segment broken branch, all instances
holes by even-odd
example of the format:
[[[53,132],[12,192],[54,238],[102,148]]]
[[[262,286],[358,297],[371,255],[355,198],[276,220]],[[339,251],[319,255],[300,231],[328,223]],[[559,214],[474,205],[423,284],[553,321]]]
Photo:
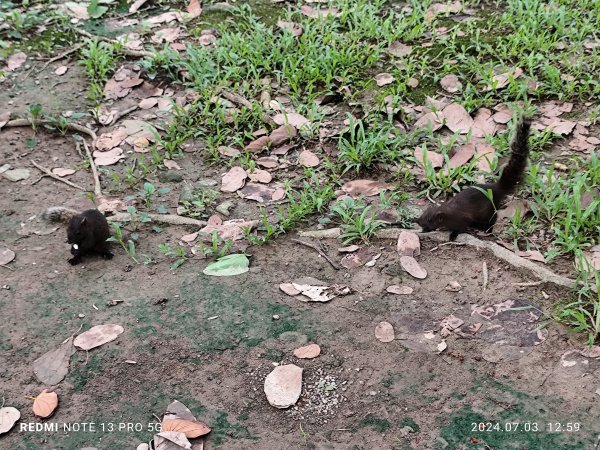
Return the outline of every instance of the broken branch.
[[[64,183],[70,186],[85,192],[87,190],[86,189],[58,176],[54,174],[48,169],[42,166],[38,165],[35,161],[31,160],[30,161],[32,164],[46,175],[56,180]],[[36,182],[39,181],[38,179]]]
[[[292,241],[305,246],[313,249],[319,253],[319,255],[326,259],[329,263],[334,269],[338,270],[342,267],[339,266],[334,262],[320,249],[314,245],[306,242],[295,239],[292,239]]]

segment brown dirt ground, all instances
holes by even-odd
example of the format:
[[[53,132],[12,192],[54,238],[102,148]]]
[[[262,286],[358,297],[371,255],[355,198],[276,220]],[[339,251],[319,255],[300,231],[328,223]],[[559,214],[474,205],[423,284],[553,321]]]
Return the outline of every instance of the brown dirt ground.
[[[154,265],[135,265],[119,248],[113,261],[91,258],[83,266],[69,267],[64,226],[48,236],[16,234],[21,224],[51,205],[91,206],[84,195],[47,177],[32,185],[39,175],[29,162],[32,157],[46,167],[74,167],[82,165],[71,137],[39,131],[37,147],[30,149],[23,144],[34,132],[25,128],[0,131],[1,164],[31,168],[32,177],[16,184],[0,178],[0,239],[18,255],[9,268],[1,268],[0,312],[0,373],[4,402],[21,410],[21,423],[41,423],[32,413],[30,399],[44,388],[33,375],[31,362],[73,334],[97,324],[120,323],[126,330],[117,340],[87,353],[79,351],[72,357],[68,376],[55,388],[61,404],[48,423],[95,423],[96,432],[32,432],[15,429],[0,439],[2,449],[77,449],[88,446],[103,450],[133,448],[154,434],[146,428],[177,398],[214,429],[205,441],[205,448],[246,449],[312,448],[317,449],[484,449],[591,449],[598,440],[600,361],[564,352],[585,347],[582,338],[553,323],[541,332],[543,341],[537,346],[531,309],[507,312],[492,322],[472,314],[472,306],[499,304],[509,299],[530,302],[545,310],[568,294],[550,285],[519,289],[513,283],[533,281],[530,274],[513,269],[485,252],[450,245],[431,251],[437,244],[424,240],[419,260],[430,276],[421,282],[399,270],[399,257],[391,240],[374,242],[383,252],[375,267],[336,271],[313,251],[291,242],[290,236],[267,246],[251,248],[251,271],[233,278],[211,278],[201,274],[207,260],[193,259],[173,272],[165,259]],[[1,105],[13,97],[12,111],[25,112],[27,102],[38,101],[51,111],[79,109],[82,99],[71,86],[84,87],[75,68],[54,92],[34,83],[32,79],[0,95]],[[269,405],[262,391],[263,381],[275,363],[294,363],[304,368],[304,391],[296,407],[284,412]],[[323,304],[304,303],[279,291],[278,284],[308,275],[326,282],[349,285],[354,293]],[[484,325],[473,337],[450,335],[445,353],[437,354],[416,343],[416,334],[436,329],[436,323],[451,314],[471,324],[478,321]],[[195,230],[169,226],[158,234],[143,226],[137,252],[157,255],[157,246]],[[199,154],[188,153],[184,177],[219,178],[216,169],[205,167]],[[398,339],[385,345],[374,338],[374,327],[383,319],[394,324]],[[306,342],[319,343],[323,354],[314,360],[297,360],[291,351]],[[407,284],[415,289],[412,295],[396,296],[384,292],[390,284]],[[473,424],[497,421],[505,431],[473,431]],[[91,175],[80,169],[70,180],[91,189]],[[481,262],[486,261],[490,276],[488,288],[482,291]],[[329,255],[339,261],[338,242],[326,241]],[[163,201],[171,206],[180,187],[169,183],[173,191]],[[444,290],[451,280],[464,286],[460,293]],[[580,423],[579,432],[566,432],[567,423]],[[119,430],[120,423],[143,428],[136,431]],[[240,205],[233,217],[251,214]],[[561,424],[562,431],[550,432],[548,424]],[[505,429],[518,421],[517,432]],[[124,300],[114,307],[107,304],[113,300]]]

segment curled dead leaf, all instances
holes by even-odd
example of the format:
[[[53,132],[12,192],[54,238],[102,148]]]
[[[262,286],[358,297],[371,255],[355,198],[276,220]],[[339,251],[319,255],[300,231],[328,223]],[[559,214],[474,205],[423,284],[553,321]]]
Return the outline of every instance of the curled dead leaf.
[[[375,76],[376,85],[380,87],[391,84],[395,79],[394,78],[391,74],[387,73],[381,73]]]
[[[11,430],[15,423],[19,420],[21,415],[19,410],[13,407],[0,407],[0,435],[5,433]]]
[[[233,166],[222,178],[221,192],[234,192],[243,187],[245,183],[247,176],[247,172],[242,168],[238,166]]]
[[[312,152],[308,150],[303,150],[300,154],[298,158],[298,163],[303,166],[308,167],[315,167],[319,165],[320,161],[318,157]]]
[[[405,271],[409,273],[412,276],[418,279],[423,279],[427,277],[427,273],[418,263],[413,257],[409,256],[401,256],[400,261],[401,265]]]
[[[305,346],[295,349],[293,353],[296,358],[303,359],[311,359],[315,358],[320,355],[321,351],[320,347],[316,344],[310,344]]]
[[[410,295],[414,291],[412,287],[406,286],[392,285],[385,289],[389,293],[399,295]]]

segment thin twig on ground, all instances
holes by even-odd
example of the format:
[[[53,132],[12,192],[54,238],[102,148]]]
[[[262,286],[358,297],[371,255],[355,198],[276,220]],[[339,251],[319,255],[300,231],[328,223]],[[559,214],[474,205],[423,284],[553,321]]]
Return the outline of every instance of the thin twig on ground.
[[[468,234],[460,234],[457,238],[458,242],[477,248],[489,250],[498,258],[503,260],[515,267],[529,270],[544,282],[551,283],[569,288],[573,288],[578,285],[578,281],[556,274],[547,268],[539,266],[533,262],[525,259],[519,256],[494,242],[480,240],[475,237]],[[320,239],[327,238],[336,238],[342,233],[339,228],[331,228],[333,229],[299,232],[300,236]],[[448,232],[431,232],[425,233],[414,230],[409,230],[422,237],[428,238],[440,242],[446,242],[448,239]],[[376,237],[382,239],[397,239],[399,233],[404,230],[400,228],[390,228],[381,230],[376,233]],[[593,286],[590,288],[596,292],[596,288]]]
[[[74,123],[70,123],[65,125],[66,129],[86,134],[92,138],[95,141],[97,137],[94,131],[84,126]],[[3,128],[15,127],[32,126],[32,121],[28,119],[15,119],[6,123]],[[50,125],[57,126],[56,122],[54,121],[43,119],[45,120],[37,120],[33,122],[36,126],[41,125]]]
[[[310,243],[306,242],[296,239],[292,239],[292,241],[305,246],[313,249],[319,253],[323,258],[325,258],[334,269],[339,270],[342,268],[338,265],[327,256],[321,249],[314,245]]]
[[[72,187],[80,190],[85,192],[87,190],[82,187],[71,182],[54,174],[48,169],[42,166],[38,165],[35,161],[31,160],[29,161],[37,168],[48,176],[56,180],[64,183]],[[36,182],[38,181],[40,180],[36,180]]]
[[[154,52],[143,50],[132,50],[125,47],[121,47],[119,51],[123,54],[127,56],[140,57],[152,57],[156,54]],[[119,42],[102,36],[98,36],[81,29],[73,28],[74,32],[83,36],[101,41],[108,42],[114,44],[119,44]]]
[[[86,141],[82,138],[82,142],[88,159],[91,167],[94,179],[94,193],[97,198],[102,196],[101,186],[98,173],[91,153]]]
[[[484,261],[482,265],[483,279],[483,290],[485,291],[487,287],[488,283],[488,274],[487,263]]]
[[[122,111],[119,111],[115,116],[111,122],[107,125],[105,126],[109,126],[114,124],[120,119],[130,113],[138,109],[140,107],[136,104]]]
[[[58,61],[75,52],[79,50],[83,45],[84,44],[79,44],[68,50],[63,53],[52,58],[45,63],[38,72],[39,73],[43,72],[51,63]]]

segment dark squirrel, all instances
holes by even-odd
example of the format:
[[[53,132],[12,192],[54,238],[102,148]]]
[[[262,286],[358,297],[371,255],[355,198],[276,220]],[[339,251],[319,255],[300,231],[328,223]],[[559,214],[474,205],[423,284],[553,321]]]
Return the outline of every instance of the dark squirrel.
[[[53,207],[47,209],[42,216],[45,220],[56,222],[64,222],[68,221],[67,232],[67,241],[71,246],[71,254],[74,256],[67,261],[72,265],[79,264],[82,260],[83,256],[95,253],[99,254],[106,259],[110,259],[114,256],[110,249],[110,243],[106,241],[110,236],[109,225],[104,215],[96,209],[90,209],[79,213],[76,211],[62,207]]]
[[[477,185],[466,188],[439,206],[431,206],[416,220],[425,232],[441,229],[450,231],[450,241],[455,240],[458,234],[466,232],[469,227],[485,231],[489,231],[496,222],[498,209],[507,196],[515,191],[517,185],[521,182],[527,163],[529,152],[528,140],[531,123],[529,119],[524,118],[517,123],[513,139],[511,143],[511,157],[497,182]],[[491,199],[485,194],[491,191]]]

